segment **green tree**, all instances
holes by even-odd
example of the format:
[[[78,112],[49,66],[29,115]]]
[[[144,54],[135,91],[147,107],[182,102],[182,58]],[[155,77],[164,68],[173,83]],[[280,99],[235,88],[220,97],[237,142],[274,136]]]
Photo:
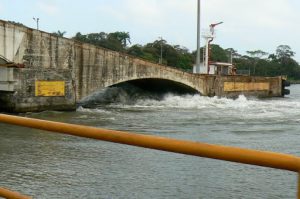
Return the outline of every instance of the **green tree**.
[[[178,45],[175,45],[174,48],[177,52],[179,56],[178,59],[177,67],[181,68],[182,69],[191,71],[194,63],[192,53],[190,53],[188,49],[186,47],[182,47]]]
[[[233,59],[237,59],[242,57],[241,56],[238,52],[238,51],[232,48],[228,48],[224,50],[228,53],[227,57],[228,55],[228,62],[233,62]]]
[[[279,45],[276,50],[275,54],[272,55],[271,59],[274,64],[278,65],[278,70],[277,68],[278,74],[279,75],[286,75],[291,79],[298,79],[300,75],[299,70],[300,72],[299,64],[292,58],[295,54],[295,52],[287,45]]]
[[[252,51],[246,51],[248,55],[249,54],[250,56],[252,61],[253,69],[253,75],[256,75],[256,68],[258,63],[261,58],[267,55],[268,55],[268,53],[261,50],[256,50]]]
[[[104,32],[96,33],[91,33],[86,35],[82,35],[79,31],[79,33],[77,33],[73,39],[83,42],[90,43],[94,45],[95,45],[113,50],[118,51],[125,51],[125,49],[122,43],[122,41],[118,36],[117,38],[118,33],[110,33],[108,34]]]
[[[131,44],[130,37],[130,36],[129,32],[120,32],[119,31],[112,33],[108,34],[108,39],[112,39],[112,40],[116,39],[117,40],[122,44],[123,48],[127,47],[127,42]]]
[[[228,53],[222,48],[218,45],[214,44],[210,45],[210,61],[225,62],[227,62],[229,58]]]
[[[86,35],[83,35],[79,32],[77,33],[76,34],[73,38],[75,40],[83,42],[87,42],[88,44],[88,41]]]
[[[25,25],[19,22],[12,21],[8,21],[8,22],[13,24],[16,25],[26,27]]]
[[[295,54],[296,53],[292,51],[290,47],[291,46],[285,45],[279,45],[276,50],[276,54],[277,60],[278,58],[281,62],[282,63],[283,63],[292,58]]]
[[[56,32],[51,33],[56,36],[63,37],[66,33],[66,31],[61,31],[59,30]]]
[[[166,49],[164,43],[163,44],[160,43],[165,41],[163,41],[157,40],[152,43],[147,43],[143,48],[144,53],[147,54],[148,54],[147,58],[151,57],[151,61],[157,62],[158,64],[160,57],[160,50],[162,49],[163,51],[162,50],[163,56],[162,63],[165,63],[164,56],[165,58],[165,51]],[[151,56],[148,55],[151,54]],[[162,48],[161,47],[162,44]]]
[[[138,44],[136,44],[127,49],[127,53],[134,56],[139,57],[143,57],[144,53],[143,50],[143,46]]]

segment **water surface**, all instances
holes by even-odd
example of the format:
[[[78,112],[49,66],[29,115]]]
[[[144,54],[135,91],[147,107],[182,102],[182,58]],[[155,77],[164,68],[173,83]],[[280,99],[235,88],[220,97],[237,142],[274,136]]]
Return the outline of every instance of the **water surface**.
[[[292,172],[278,170],[170,153],[122,145],[19,127],[4,124],[0,124],[0,185],[39,198],[102,198],[106,199],[119,198],[295,198],[296,190],[297,176]],[[91,97],[79,107],[76,112],[58,112],[48,111],[40,113],[27,113],[22,116],[107,128],[188,140],[286,153],[300,156],[300,86],[294,84],[291,88],[291,95],[284,98],[260,99],[251,99],[241,96],[235,100],[223,98],[212,98],[195,95],[189,95],[179,96],[171,94],[153,96],[143,93],[130,92],[114,88]]]

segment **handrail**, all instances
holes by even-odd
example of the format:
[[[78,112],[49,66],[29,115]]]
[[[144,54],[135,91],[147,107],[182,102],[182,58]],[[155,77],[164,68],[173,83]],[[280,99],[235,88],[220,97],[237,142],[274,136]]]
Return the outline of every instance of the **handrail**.
[[[128,132],[124,132],[97,128],[80,125],[70,124],[29,118],[0,114],[0,122],[16,125],[61,133],[95,139],[117,143],[153,149],[178,153],[221,160],[266,167],[297,172],[299,176],[298,183],[298,199],[300,199],[300,192],[299,194],[300,186],[300,157],[279,153],[247,149],[225,146],[208,144],[199,142],[185,141],[149,135],[136,134]]]
[[[9,199],[31,199],[31,197],[23,195],[20,194],[20,193],[13,191],[3,188],[0,187],[0,197],[3,197]]]

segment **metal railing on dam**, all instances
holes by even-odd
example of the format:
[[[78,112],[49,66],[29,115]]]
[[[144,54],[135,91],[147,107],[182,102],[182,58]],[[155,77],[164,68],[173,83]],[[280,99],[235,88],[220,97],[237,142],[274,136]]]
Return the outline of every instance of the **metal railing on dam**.
[[[263,151],[247,149],[225,146],[208,144],[204,143],[179,140],[149,135],[136,134],[127,132],[117,131],[85,126],[36,119],[0,114],[0,122],[15,125],[66,134],[94,139],[111,142],[159,150],[183,154],[209,158],[222,160],[240,163],[260,166],[284,170],[291,171],[298,173],[298,193],[297,198],[300,199],[300,157],[285,154]],[[0,188],[0,196],[6,196]],[[17,197],[9,197],[13,199]],[[23,198],[27,198],[25,195]]]
[[[16,192],[3,188],[0,187],[0,197],[2,197],[10,199],[30,199],[31,197],[23,195],[17,192]]]

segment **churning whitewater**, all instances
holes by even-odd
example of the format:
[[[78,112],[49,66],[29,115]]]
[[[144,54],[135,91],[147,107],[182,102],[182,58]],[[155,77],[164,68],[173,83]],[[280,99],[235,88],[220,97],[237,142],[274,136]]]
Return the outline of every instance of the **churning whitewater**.
[[[300,101],[296,98],[291,97],[267,99],[247,98],[241,94],[237,99],[220,98],[216,97],[209,97],[197,95],[177,95],[170,93],[159,95],[152,94],[139,91],[140,93],[133,95],[126,90],[121,88],[109,88],[85,99],[84,103],[89,104],[89,108],[84,108],[81,105],[76,111],[83,112],[87,112],[104,113],[108,114],[110,113],[109,109],[121,109],[144,110],[164,110],[171,109],[175,111],[194,110],[209,117],[213,117],[216,116],[221,118],[225,118],[229,117],[233,119],[239,119],[237,120],[246,119],[269,120],[273,122],[280,121],[278,122],[289,121],[300,122]]]

